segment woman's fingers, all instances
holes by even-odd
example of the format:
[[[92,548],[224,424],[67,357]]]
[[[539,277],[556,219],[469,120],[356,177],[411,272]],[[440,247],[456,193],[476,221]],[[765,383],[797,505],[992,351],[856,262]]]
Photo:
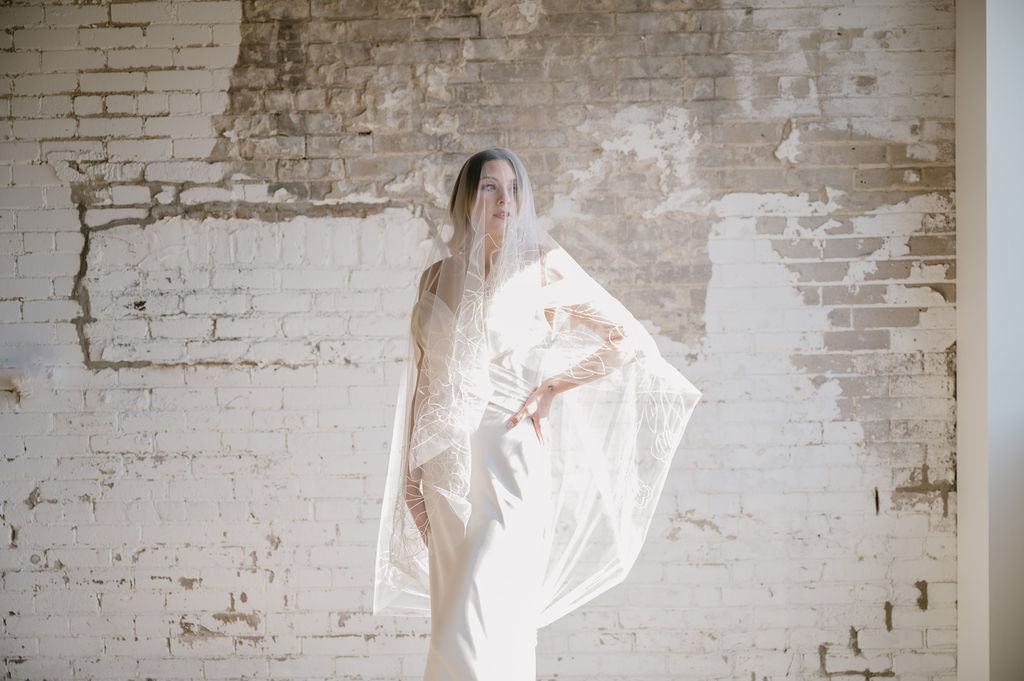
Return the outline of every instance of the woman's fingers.
[[[522,408],[506,422],[506,427],[510,429],[519,423],[525,417],[532,414],[534,410],[531,408],[535,402],[535,397],[531,394]]]
[[[547,444],[546,443],[542,425],[542,419],[535,415],[530,418],[533,422],[535,431],[539,442],[543,445]]]
[[[529,416],[533,422],[536,434],[541,444],[546,444],[545,422],[547,417],[548,405],[546,401],[550,400],[551,395],[542,388],[536,388],[528,398],[523,407],[506,422],[506,426],[509,430],[519,424],[523,418]]]
[[[513,428],[521,419],[525,413],[527,408],[528,407],[524,406],[509,419],[506,423],[506,427],[509,429]]]

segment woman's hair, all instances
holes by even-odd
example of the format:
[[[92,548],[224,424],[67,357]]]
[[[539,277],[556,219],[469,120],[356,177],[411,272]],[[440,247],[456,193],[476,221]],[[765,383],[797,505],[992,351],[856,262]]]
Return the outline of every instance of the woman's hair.
[[[515,154],[506,148],[494,147],[473,154],[463,165],[458,175],[450,197],[449,212],[453,227],[453,233],[448,245],[452,253],[459,252],[470,231],[471,212],[475,204],[481,172],[484,164],[491,160],[505,160],[510,164],[516,176],[517,185],[520,189],[520,198],[527,181],[523,164]]]

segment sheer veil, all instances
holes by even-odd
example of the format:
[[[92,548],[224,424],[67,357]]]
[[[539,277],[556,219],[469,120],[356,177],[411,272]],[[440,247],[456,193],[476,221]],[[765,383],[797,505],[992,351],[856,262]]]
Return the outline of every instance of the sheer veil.
[[[451,200],[449,234],[436,237],[411,315],[409,352],[399,394],[390,451],[376,555],[373,613],[429,615],[428,551],[417,521],[416,488],[442,495],[465,525],[469,518],[470,440],[495,392],[490,365],[500,350],[535,387],[556,375],[577,385],[552,400],[547,441],[553,479],[547,555],[521,557],[546,562],[540,627],[550,623],[622,581],[634,563],[645,538],[670,465],[701,392],[661,357],[651,336],[634,317],[579,266],[538,224],[528,175],[518,157],[498,147],[476,155],[509,162],[514,172],[517,189],[496,229],[493,215],[484,215],[479,160],[469,159],[460,171]]]

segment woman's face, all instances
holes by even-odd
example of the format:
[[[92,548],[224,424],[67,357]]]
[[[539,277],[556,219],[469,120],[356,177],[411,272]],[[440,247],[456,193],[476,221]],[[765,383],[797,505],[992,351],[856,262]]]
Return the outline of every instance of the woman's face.
[[[506,224],[515,219],[518,206],[518,188],[515,173],[511,164],[504,159],[494,159],[486,161],[482,168],[478,187],[474,217],[474,224],[483,223],[488,234],[498,239],[503,235]]]

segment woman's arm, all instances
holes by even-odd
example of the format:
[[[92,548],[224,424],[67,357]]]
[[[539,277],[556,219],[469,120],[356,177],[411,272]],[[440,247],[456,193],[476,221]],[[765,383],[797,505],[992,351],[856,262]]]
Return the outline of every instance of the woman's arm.
[[[629,361],[634,353],[627,348],[625,332],[621,326],[599,318],[588,306],[570,306],[570,313],[578,323],[590,329],[602,342],[601,348],[568,369],[543,381],[541,387],[554,395],[610,374]]]
[[[421,484],[421,469],[417,467],[407,466],[405,484],[405,498],[406,504],[421,535],[426,546],[428,542],[429,528],[429,521],[426,511]],[[416,371],[416,379],[412,403],[410,407],[409,431],[407,435],[407,443],[411,441],[416,411],[416,403],[418,398],[422,373],[422,349],[417,346],[418,356]]]
[[[527,417],[531,418],[539,441],[543,444],[547,444],[547,430],[546,423],[552,401],[556,395],[577,386],[585,384],[612,373],[628,361],[634,355],[624,347],[625,336],[620,326],[609,324],[598,325],[591,321],[585,325],[593,329],[597,326],[602,329],[603,345],[596,351],[564,372],[546,379],[529,396],[521,409],[507,421],[506,427],[511,429]]]
[[[551,403],[555,395],[610,374],[631,360],[635,354],[628,342],[623,327],[613,322],[614,311],[598,309],[594,301],[600,298],[600,293],[593,288],[597,286],[563,250],[557,248],[542,255],[542,277],[546,285],[561,287],[562,291],[556,296],[562,301],[544,311],[549,323],[563,330],[567,327],[586,327],[602,344],[596,351],[562,373],[546,378],[530,395],[521,409],[506,422],[507,428],[512,428],[529,416],[533,422],[539,441],[546,444],[546,422]]]
[[[542,387],[555,394],[559,393],[609,374],[628,362],[635,353],[626,343],[627,337],[623,326],[611,320],[616,316],[613,310],[600,309],[595,301],[599,297],[593,288],[599,288],[563,250],[558,249],[542,255],[543,278],[545,282],[558,286],[566,287],[571,293],[561,295],[562,303],[544,310],[548,321],[554,328],[557,319],[561,317],[559,328],[585,327],[602,344],[599,349],[569,369],[542,382]],[[566,299],[586,302],[567,303]]]
[[[412,324],[412,334],[416,344],[416,369],[414,386],[410,408],[409,427],[407,435],[407,445],[411,443],[417,410],[417,405],[421,392],[425,387],[425,378],[422,368],[425,351],[420,342],[420,335],[417,331],[419,310],[419,302],[426,291],[436,292],[438,275],[442,262],[438,262],[426,270],[421,277],[417,302],[413,312]],[[429,530],[429,522],[421,485],[421,468],[408,466],[406,470],[405,483],[405,496],[406,504],[421,535],[426,546],[428,542]]]

